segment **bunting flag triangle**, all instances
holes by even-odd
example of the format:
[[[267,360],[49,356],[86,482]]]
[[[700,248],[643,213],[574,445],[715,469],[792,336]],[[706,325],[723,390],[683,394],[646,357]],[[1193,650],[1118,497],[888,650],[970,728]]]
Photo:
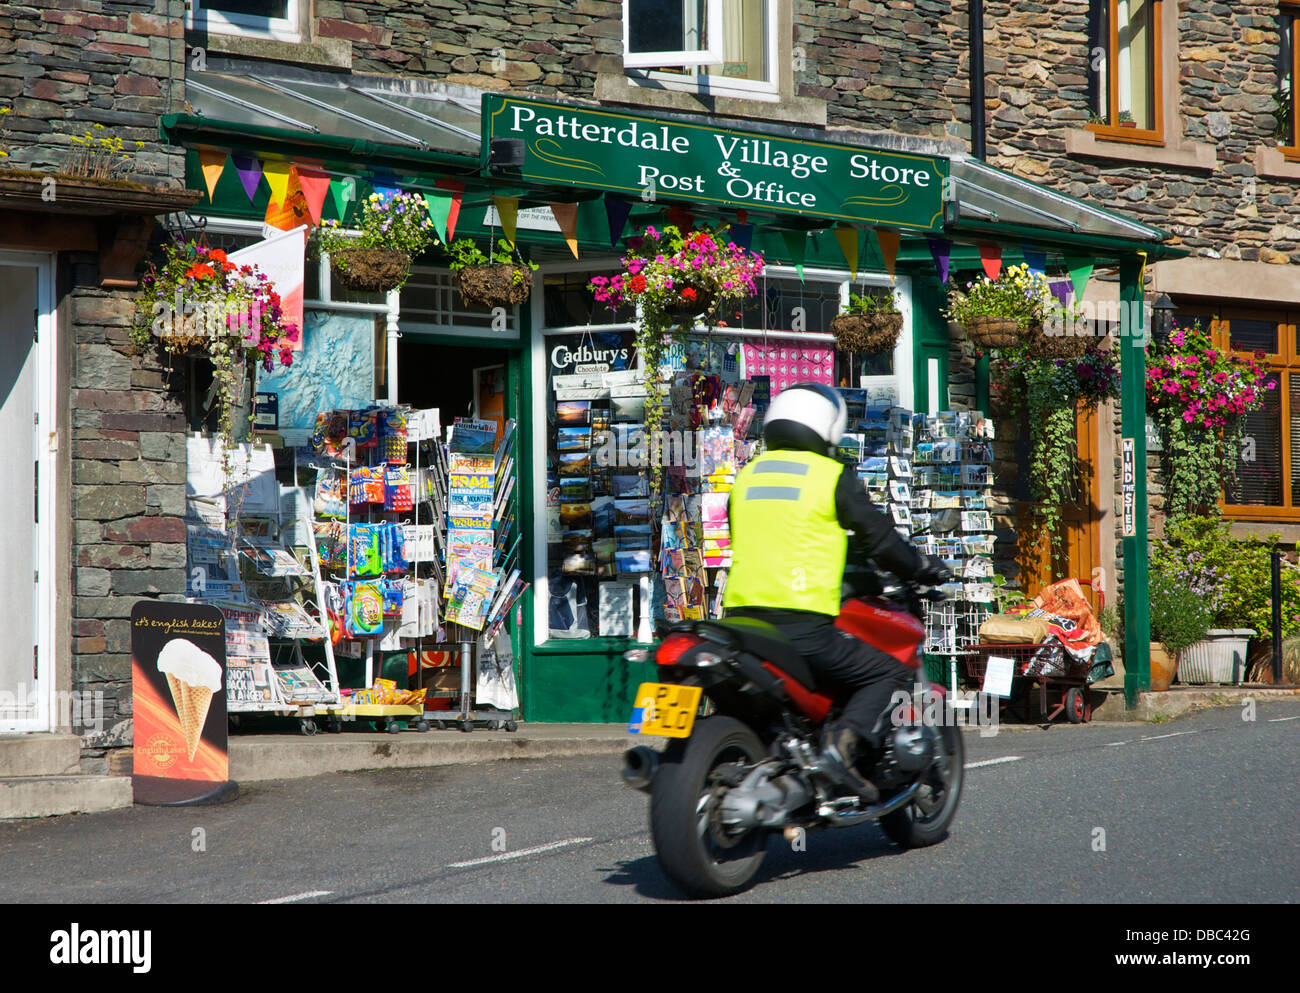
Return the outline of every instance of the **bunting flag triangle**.
[[[948,279],[952,243],[945,239],[928,236],[927,242],[938,273],[939,281],[941,286],[947,283]]]
[[[754,230],[754,224],[732,223],[729,227],[729,235],[733,243],[738,247],[748,251],[752,249],[752,242]]]
[[[263,174],[267,181],[271,191],[270,204],[283,204],[288,193],[291,166],[288,162],[278,161],[268,161],[263,164]]]
[[[450,196],[450,203],[445,224],[445,242],[449,245],[454,237],[454,232],[457,225],[465,183],[448,180],[443,180],[436,184],[437,188],[448,192]]]
[[[629,202],[605,195],[604,200],[608,223],[610,244],[611,248],[616,247],[620,241],[633,205]]]
[[[691,212],[680,206],[674,205],[669,208],[668,213],[668,217],[670,224],[676,226],[683,235],[688,234],[693,227],[694,223],[694,217]]]
[[[452,198],[450,194],[442,194],[426,192],[423,195],[435,232],[445,245],[449,242],[446,230],[452,204]]]
[[[340,179],[334,179],[330,181],[329,186],[330,195],[335,207],[338,220],[342,222],[345,218],[349,203],[356,199],[356,182],[351,176]]]
[[[1072,287],[1072,282],[1068,279],[1052,281],[1049,284],[1050,290],[1059,303],[1063,308],[1067,306]]]
[[[242,186],[251,203],[254,199],[263,174],[263,164],[254,156],[232,155],[232,161],[235,167]]]
[[[901,240],[899,232],[895,229],[877,228],[875,232],[883,262],[892,282],[894,278],[895,266]]]
[[[1022,247],[1022,253],[1025,263],[1033,274],[1046,275],[1047,256],[1045,252],[1036,250],[1026,247]]]
[[[792,231],[788,230],[782,232],[788,253],[802,282],[804,278],[804,262],[806,255],[807,235],[806,231]]]
[[[990,280],[996,280],[1000,274],[1002,262],[1002,251],[1000,246],[986,243],[978,246],[982,267]]]
[[[513,249],[515,242],[519,197],[493,197],[493,201],[500,219],[503,235]]]
[[[310,210],[298,180],[297,169],[288,165],[286,172],[283,197],[279,200],[273,199],[269,202],[264,221],[270,226],[285,230],[290,230],[300,225],[311,226]]]
[[[849,226],[840,226],[834,229],[834,235],[848,264],[851,275],[851,280],[855,281],[858,275],[859,253],[859,233],[856,228]]]
[[[398,193],[402,192],[399,187],[396,175],[390,171],[381,170],[374,173],[371,178],[371,184],[374,192],[379,194],[382,199],[386,199]]]
[[[578,203],[553,203],[549,205],[553,215],[569,248],[575,259],[579,257],[577,238],[577,221]]]
[[[1094,270],[1095,260],[1086,256],[1065,256],[1065,262],[1074,288],[1076,300],[1082,300],[1087,286]]]
[[[321,170],[305,165],[296,166],[297,180],[303,194],[313,224],[319,225],[323,215],[324,202],[331,185],[329,176]]]
[[[214,196],[216,186],[225,169],[227,155],[225,151],[204,146],[199,146],[197,150],[199,161],[210,203]]]

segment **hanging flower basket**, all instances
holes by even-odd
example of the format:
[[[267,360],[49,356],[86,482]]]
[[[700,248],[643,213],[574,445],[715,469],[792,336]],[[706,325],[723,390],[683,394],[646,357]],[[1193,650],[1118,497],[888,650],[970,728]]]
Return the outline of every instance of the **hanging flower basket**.
[[[410,267],[410,257],[403,252],[385,248],[341,248],[330,255],[333,280],[347,289],[358,292],[384,292],[399,286],[404,282]]]
[[[680,323],[689,322],[693,323],[694,318],[701,314],[708,313],[712,308],[716,297],[712,291],[687,288],[690,293],[677,297],[676,301],[666,303],[665,314]]]
[[[855,353],[879,354],[893,351],[897,343],[903,323],[902,314],[842,314],[831,320],[831,329],[840,350]]]
[[[467,304],[484,306],[490,308],[501,306],[515,306],[529,299],[532,282],[532,271],[528,267],[511,264],[493,264],[489,265],[467,265],[456,273],[461,296]]]
[[[1097,340],[1086,336],[1061,334],[1049,334],[1042,324],[1038,324],[1030,328],[1028,336],[1029,342],[1029,353],[1036,358],[1054,359],[1063,358],[1070,359],[1077,358],[1083,355],[1089,343]]]
[[[1026,329],[1015,319],[989,315],[980,315],[963,321],[963,327],[972,343],[981,349],[994,349],[1015,347],[1034,333],[1032,328]]]

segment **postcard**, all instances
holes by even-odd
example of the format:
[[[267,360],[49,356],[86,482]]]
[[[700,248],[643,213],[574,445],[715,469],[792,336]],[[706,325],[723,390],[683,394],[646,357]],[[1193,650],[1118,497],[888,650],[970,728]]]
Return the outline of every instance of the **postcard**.
[[[649,500],[641,497],[632,499],[615,499],[615,524],[619,526],[628,525],[649,525]]]
[[[591,400],[565,400],[556,402],[556,424],[564,426],[580,426],[588,424],[591,416]]]
[[[590,477],[592,460],[590,452],[578,452],[574,453],[559,453],[558,458],[558,472],[561,477]]]
[[[592,430],[588,427],[562,427],[557,429],[556,449],[560,452],[569,452],[586,451],[591,448]]]

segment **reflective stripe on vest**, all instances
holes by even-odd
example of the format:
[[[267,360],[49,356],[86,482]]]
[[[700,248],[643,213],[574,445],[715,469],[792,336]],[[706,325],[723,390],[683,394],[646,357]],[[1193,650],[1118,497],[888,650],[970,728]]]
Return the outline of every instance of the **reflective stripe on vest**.
[[[837,520],[834,491],[843,467],[838,461],[811,453],[779,450],[758,456],[739,472],[730,499],[730,522],[733,563],[725,587],[724,604],[727,608],[749,606],[793,609],[838,615],[847,536]]]

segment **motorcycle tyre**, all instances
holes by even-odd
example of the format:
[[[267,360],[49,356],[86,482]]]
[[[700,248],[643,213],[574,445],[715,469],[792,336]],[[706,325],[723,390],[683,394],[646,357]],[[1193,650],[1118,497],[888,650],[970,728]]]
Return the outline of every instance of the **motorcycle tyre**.
[[[880,826],[888,837],[903,848],[916,848],[929,846],[943,840],[959,805],[964,778],[964,744],[960,727],[946,726],[940,729],[953,771],[940,812],[934,819],[926,821],[919,820],[920,812],[914,803],[880,818]]]
[[[732,717],[712,716],[698,721],[690,738],[675,740],[665,752],[653,786],[650,808],[651,833],[660,866],[669,880],[691,897],[706,898],[733,895],[749,886],[766,854],[767,831],[753,830],[729,851],[735,855],[720,864],[711,858],[699,833],[698,805],[709,776],[726,752],[742,752],[749,765],[767,756],[767,750],[749,727]]]

